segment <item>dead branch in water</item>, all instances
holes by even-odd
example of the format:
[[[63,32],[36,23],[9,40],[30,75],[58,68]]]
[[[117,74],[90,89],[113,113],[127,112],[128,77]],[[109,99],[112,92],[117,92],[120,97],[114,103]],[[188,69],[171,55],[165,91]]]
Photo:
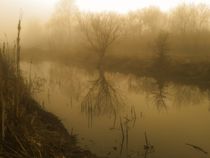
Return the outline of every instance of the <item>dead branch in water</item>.
[[[191,147],[194,148],[194,149],[199,151],[205,154],[207,154],[209,153],[200,147],[192,144],[186,143],[186,145]]]
[[[145,140],[144,151],[145,149],[144,157],[146,158],[148,154],[152,153],[153,151],[154,153],[154,146],[151,144],[150,143],[148,139],[146,131],[145,132],[144,137],[145,135]]]

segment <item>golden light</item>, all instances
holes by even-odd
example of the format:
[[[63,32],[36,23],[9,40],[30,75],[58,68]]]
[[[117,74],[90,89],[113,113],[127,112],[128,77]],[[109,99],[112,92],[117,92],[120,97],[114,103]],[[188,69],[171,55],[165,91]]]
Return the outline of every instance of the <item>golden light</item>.
[[[156,6],[160,8],[161,10],[166,11],[167,11],[181,3],[196,3],[194,4],[203,3],[210,4],[210,0],[76,0],[76,4],[80,10],[85,11],[99,12],[102,11],[117,11],[115,12],[125,13],[129,11],[144,8],[150,6]]]
[[[6,14],[8,18],[10,16],[15,17],[13,16],[19,14],[20,10],[22,10],[24,15],[24,17],[30,16],[34,16],[43,17],[50,16],[50,15],[53,11],[55,6],[58,2],[60,0],[0,0],[0,11],[5,14],[2,14],[0,16],[0,17],[5,15]]]
[[[24,7],[23,10],[26,9],[24,10],[29,10],[29,8],[32,12],[36,12],[40,14],[40,13],[44,15],[45,14],[50,14],[59,0],[22,0],[22,4],[23,2],[22,6]]]

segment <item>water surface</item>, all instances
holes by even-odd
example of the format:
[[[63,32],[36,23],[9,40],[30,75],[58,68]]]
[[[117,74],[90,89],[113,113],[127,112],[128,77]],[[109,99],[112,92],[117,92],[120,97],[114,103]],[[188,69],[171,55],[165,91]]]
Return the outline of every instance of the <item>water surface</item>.
[[[106,156],[111,158],[122,157],[129,157],[134,158],[141,157],[164,158],[201,158],[209,156],[202,152],[186,145],[186,143],[192,144],[200,147],[210,153],[210,114],[209,110],[210,106],[210,96],[208,91],[201,91],[197,86],[177,85],[179,84],[165,82],[163,75],[156,79],[143,77],[138,77],[131,74],[127,75],[118,73],[100,72],[96,70],[89,72],[84,69],[75,67],[71,67],[49,62],[44,62],[38,64],[22,63],[22,68],[26,75],[26,78],[31,78],[42,83],[41,92],[34,96],[42,105],[48,111],[53,113],[60,118],[70,133],[78,135],[78,140],[80,145],[85,148],[100,156]],[[144,150],[145,140],[145,132],[149,141],[154,147],[154,149],[148,150]]]

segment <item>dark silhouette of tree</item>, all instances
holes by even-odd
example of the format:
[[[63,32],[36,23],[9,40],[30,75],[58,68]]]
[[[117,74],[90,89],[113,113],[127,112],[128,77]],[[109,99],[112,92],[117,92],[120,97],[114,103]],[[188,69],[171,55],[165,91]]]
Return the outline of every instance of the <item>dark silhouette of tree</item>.
[[[169,45],[168,40],[169,34],[165,32],[161,32],[155,40],[154,45],[154,50],[155,54],[154,63],[152,67],[153,70],[159,77],[160,73],[165,73],[167,72],[167,68],[169,65],[170,64],[169,59],[169,54],[168,56],[169,50]]]
[[[101,65],[102,67],[103,60],[108,48],[119,38],[120,32],[120,23],[119,18],[116,14],[112,13],[102,13],[94,14],[90,13],[88,14],[84,14],[79,17],[79,23],[81,30],[85,37],[91,50],[97,53],[99,57],[99,66]]]

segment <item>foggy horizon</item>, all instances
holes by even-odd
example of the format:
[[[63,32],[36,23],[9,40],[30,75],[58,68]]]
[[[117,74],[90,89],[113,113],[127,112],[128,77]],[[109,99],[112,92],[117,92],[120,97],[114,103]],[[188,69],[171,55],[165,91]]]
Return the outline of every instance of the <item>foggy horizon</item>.
[[[210,0],[204,0],[118,0],[0,0],[0,142],[0,157],[11,158],[144,158],[204,158],[209,156],[210,150],[210,16]]]
[[[12,36],[16,36],[14,30],[21,13],[24,24],[26,28],[31,22],[36,21],[41,24],[45,24],[53,15],[55,9],[58,4],[59,0],[30,0],[31,1],[25,0],[14,1],[12,0],[2,0],[0,3],[0,19],[8,23],[0,23],[0,29],[2,30],[0,38],[3,38],[3,34],[7,34],[10,40],[12,40]],[[171,1],[163,0],[156,2],[152,0],[144,1],[135,0],[131,2],[128,0],[118,2],[118,0],[112,1],[106,1],[88,0],[90,1],[84,0],[74,0],[75,6],[77,8],[83,12],[116,12],[120,14],[127,14],[130,12],[135,12],[135,11],[150,7],[155,7],[160,8],[161,11],[165,12],[169,12],[177,6],[182,4],[191,5],[203,4],[210,5],[210,1],[206,0],[175,0]],[[11,35],[10,32],[14,32]]]

